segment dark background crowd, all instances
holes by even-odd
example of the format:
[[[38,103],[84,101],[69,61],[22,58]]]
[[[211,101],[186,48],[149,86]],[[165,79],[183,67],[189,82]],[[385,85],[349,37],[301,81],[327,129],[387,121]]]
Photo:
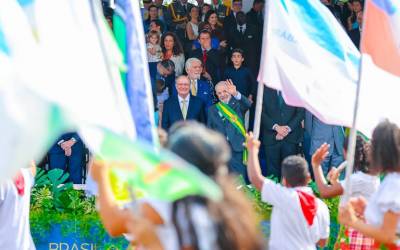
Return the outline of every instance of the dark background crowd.
[[[232,158],[229,164],[230,171],[246,176],[243,159],[244,149],[244,136],[234,124],[221,113],[216,104],[224,103],[231,108],[246,130],[252,130],[253,126],[256,96],[258,84],[256,79],[259,71],[264,26],[264,0],[252,0],[252,7],[246,14],[243,10],[243,1],[233,0],[230,7],[218,0],[213,0],[208,4],[201,1],[175,0],[165,6],[162,0],[143,0],[142,16],[144,30],[146,34],[146,44],[155,108],[156,120],[159,127],[167,131],[176,122],[182,120],[195,120],[222,134],[228,142],[232,152]],[[306,110],[286,105],[279,91],[264,87],[264,94],[262,114],[260,159],[264,175],[281,178],[281,161],[289,155],[303,155],[310,163],[310,157],[320,145],[326,142],[330,144],[329,153],[322,166],[325,175],[332,166],[337,166],[344,161],[343,146],[345,135],[344,127],[326,125]],[[49,169],[60,168],[69,172],[71,181],[78,184],[84,182],[88,155],[86,148],[76,133],[67,133],[57,140],[48,153],[44,163]],[[321,0],[342,25],[355,45],[359,46],[362,27],[362,12],[363,4],[361,0]],[[104,14],[112,29],[114,12],[108,0],[103,0]]]

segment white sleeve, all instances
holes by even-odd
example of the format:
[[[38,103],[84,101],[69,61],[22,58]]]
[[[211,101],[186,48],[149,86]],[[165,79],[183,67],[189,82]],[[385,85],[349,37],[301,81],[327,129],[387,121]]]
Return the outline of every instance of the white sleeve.
[[[319,201],[319,205],[318,209],[320,209],[320,212],[318,216],[318,220],[320,232],[319,231],[320,235],[319,239],[327,239],[329,238],[330,228],[330,217],[329,210],[326,205],[325,203],[320,200]]]
[[[394,213],[400,213],[400,197],[398,194],[398,190],[400,190],[400,181],[391,179],[389,183],[385,183],[385,184],[384,188],[380,190],[380,194],[377,198],[376,201],[381,212],[384,213],[390,211]]]
[[[292,199],[298,199],[298,198],[295,191],[289,189],[266,178],[265,177],[261,192],[261,197],[262,201],[266,202],[274,206],[278,206],[285,207],[289,204]]]

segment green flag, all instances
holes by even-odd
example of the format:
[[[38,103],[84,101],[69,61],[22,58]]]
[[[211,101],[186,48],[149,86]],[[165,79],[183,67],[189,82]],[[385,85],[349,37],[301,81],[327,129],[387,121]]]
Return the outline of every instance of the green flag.
[[[88,144],[89,148],[95,153],[96,157],[111,167],[112,173],[118,177],[117,180],[125,183],[134,191],[140,190],[147,196],[157,198],[163,200],[171,201],[182,198],[188,195],[200,195],[215,200],[221,199],[222,194],[217,184],[208,177],[203,174],[196,168],[172,153],[162,149],[157,150],[152,146],[143,142],[135,141],[135,142],[103,129],[86,128],[79,132]]]

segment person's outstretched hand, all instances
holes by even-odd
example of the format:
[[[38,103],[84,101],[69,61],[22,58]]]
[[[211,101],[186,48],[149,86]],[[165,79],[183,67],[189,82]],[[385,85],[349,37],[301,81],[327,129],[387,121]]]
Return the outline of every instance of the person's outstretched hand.
[[[326,143],[324,143],[316,150],[312,157],[312,167],[315,168],[319,167],[324,160],[328,155],[329,153],[329,149],[330,145]]]

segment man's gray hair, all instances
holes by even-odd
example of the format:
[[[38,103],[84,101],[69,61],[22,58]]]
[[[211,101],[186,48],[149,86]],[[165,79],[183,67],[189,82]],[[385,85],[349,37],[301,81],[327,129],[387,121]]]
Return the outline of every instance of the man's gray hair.
[[[202,62],[197,58],[192,57],[192,58],[187,59],[187,60],[185,64],[185,69],[187,73],[189,67],[191,67],[192,63],[195,62],[199,62],[201,64]]]
[[[227,86],[225,81],[221,81],[217,83],[214,88],[216,90],[218,87],[224,85],[222,86]]]
[[[177,84],[179,79],[184,78],[188,79],[190,84],[190,81],[188,77],[189,76],[183,75],[179,75],[181,76],[177,76],[175,79],[175,86]]]

